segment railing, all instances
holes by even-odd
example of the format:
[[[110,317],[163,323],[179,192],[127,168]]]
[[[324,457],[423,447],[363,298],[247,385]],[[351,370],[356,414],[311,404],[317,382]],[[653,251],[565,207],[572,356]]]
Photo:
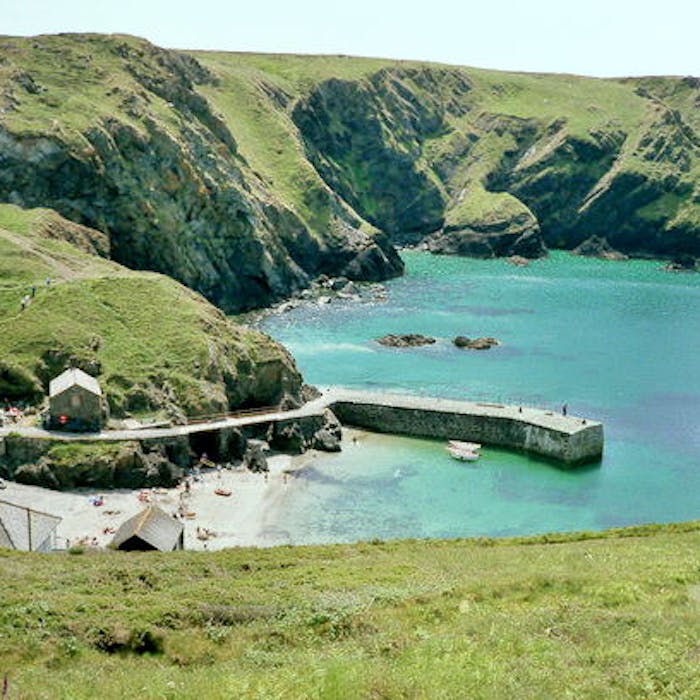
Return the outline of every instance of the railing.
[[[241,410],[233,412],[220,413],[201,416],[186,417],[186,425],[197,425],[205,423],[216,422],[222,421],[234,418],[241,418],[259,415],[274,413],[284,412],[284,410],[277,406],[268,406]]]

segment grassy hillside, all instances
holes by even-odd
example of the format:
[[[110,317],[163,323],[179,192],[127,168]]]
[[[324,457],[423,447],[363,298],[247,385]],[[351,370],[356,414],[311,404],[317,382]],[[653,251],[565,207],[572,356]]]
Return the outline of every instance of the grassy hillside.
[[[405,542],[162,555],[108,553],[73,556],[0,553],[0,675],[8,674],[11,697],[36,698],[152,697],[175,698],[546,698],[697,698],[700,692],[697,668],[700,645],[700,525],[638,528],[589,536],[557,536],[523,540]]]
[[[96,255],[93,248],[105,244],[98,232],[72,225],[50,210],[26,210],[10,205],[0,206],[0,397],[40,400],[45,394],[49,380],[74,363],[99,376],[115,415],[165,410],[176,413],[205,414],[241,405],[270,405],[287,393],[294,395],[300,388],[300,378],[288,353],[263,334],[236,326],[200,296],[167,277],[153,273],[132,271]],[[34,286],[35,294],[23,311],[21,300]],[[74,240],[82,249],[62,238]]]

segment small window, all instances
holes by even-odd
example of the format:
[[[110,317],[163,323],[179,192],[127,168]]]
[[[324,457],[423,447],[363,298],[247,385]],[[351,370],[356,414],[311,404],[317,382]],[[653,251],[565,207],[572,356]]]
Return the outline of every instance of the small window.
[[[73,394],[71,397],[70,401],[72,409],[73,408],[80,408],[82,404],[82,396],[79,394]]]

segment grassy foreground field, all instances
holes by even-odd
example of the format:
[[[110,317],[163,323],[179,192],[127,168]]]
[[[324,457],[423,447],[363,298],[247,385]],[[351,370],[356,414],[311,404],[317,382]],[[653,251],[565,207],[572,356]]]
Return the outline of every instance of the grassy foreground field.
[[[40,555],[0,552],[0,675],[8,674],[9,698],[700,698],[700,522],[679,525],[640,527],[605,533],[512,540],[413,541],[315,547],[229,550],[216,553]]]

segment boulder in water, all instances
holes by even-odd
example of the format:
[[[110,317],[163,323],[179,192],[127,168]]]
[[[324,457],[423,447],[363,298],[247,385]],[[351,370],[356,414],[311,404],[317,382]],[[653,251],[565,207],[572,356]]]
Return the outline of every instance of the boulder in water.
[[[375,340],[375,341],[384,346],[404,348],[405,347],[413,347],[434,344],[437,339],[419,334],[389,334]]]
[[[680,254],[674,257],[664,268],[666,271],[677,272],[692,272],[697,270],[696,264],[696,260],[692,255]]]
[[[482,337],[474,339],[471,339],[465,336],[458,336],[454,338],[453,343],[456,347],[460,348],[478,350],[485,350],[495,346],[500,345],[500,341],[492,337]]]

